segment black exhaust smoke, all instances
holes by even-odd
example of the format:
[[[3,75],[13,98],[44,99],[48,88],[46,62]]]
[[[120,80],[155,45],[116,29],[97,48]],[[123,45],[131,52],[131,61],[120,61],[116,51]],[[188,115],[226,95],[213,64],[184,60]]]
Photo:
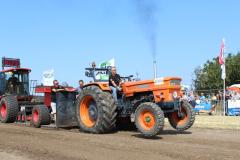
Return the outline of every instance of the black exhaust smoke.
[[[149,43],[149,45],[151,52],[153,60],[154,74],[154,78],[158,77],[157,76],[156,62],[157,46],[156,47],[157,41],[157,30],[156,32],[157,26],[157,21],[156,17],[157,11],[158,9],[156,0],[134,0],[134,2],[136,6],[138,17],[139,15],[140,24],[147,40]]]

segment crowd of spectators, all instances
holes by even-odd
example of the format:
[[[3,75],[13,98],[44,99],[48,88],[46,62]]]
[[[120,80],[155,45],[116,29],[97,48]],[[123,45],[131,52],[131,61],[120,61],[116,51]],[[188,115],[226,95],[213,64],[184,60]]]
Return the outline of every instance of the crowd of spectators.
[[[182,99],[183,99],[189,102],[195,109],[196,105],[210,104],[211,106],[210,113],[214,112],[218,104],[222,104],[223,100],[223,92],[219,91],[215,93],[208,93],[189,91],[183,91],[183,94]],[[240,100],[240,94],[239,92],[226,90],[225,100],[227,101],[230,100]]]
[[[216,92],[218,93],[214,93],[208,94],[210,93],[205,93],[201,92],[200,95],[198,92],[188,91],[189,92],[185,91],[184,90],[182,99],[189,101],[193,106],[193,107],[197,104],[203,103],[207,102],[206,103],[212,102],[210,103],[215,104],[223,100],[223,93],[220,91]],[[240,94],[239,92],[231,91],[226,91],[226,95],[225,96],[226,100],[240,100]]]
[[[218,101],[222,100],[222,94],[220,92],[216,94],[215,93],[209,94],[200,93],[200,94],[196,92],[191,91],[189,92],[184,91],[183,94],[183,99],[186,100],[194,107],[198,104],[202,103],[206,103],[211,102],[212,104],[216,104]]]

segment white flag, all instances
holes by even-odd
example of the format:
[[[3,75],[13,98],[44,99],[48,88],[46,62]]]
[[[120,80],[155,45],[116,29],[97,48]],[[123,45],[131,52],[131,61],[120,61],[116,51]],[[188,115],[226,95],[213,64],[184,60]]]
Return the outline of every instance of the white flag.
[[[54,70],[52,69],[50,70],[44,71],[43,74],[43,85],[46,86],[52,86],[53,85],[54,77]]]

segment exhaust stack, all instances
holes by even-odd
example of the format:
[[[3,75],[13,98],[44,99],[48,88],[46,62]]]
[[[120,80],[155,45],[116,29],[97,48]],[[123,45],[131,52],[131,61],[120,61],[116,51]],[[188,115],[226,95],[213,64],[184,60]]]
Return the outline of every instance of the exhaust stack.
[[[153,62],[154,75],[154,79],[158,78],[157,77],[157,63],[155,59]]]

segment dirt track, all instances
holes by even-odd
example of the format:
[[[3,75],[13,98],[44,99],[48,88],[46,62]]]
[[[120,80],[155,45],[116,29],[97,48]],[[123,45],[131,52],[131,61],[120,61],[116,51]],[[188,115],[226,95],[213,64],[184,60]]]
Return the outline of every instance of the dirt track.
[[[121,131],[113,134],[103,135],[96,135],[80,133],[75,129],[69,131],[49,129],[36,129],[24,126],[20,127],[15,125],[0,124],[0,160],[48,160],[88,160],[95,159],[99,160],[114,159],[124,160],[125,159],[146,159],[150,160],[157,159],[172,160],[181,159],[185,160],[196,159],[239,159],[240,155],[240,130],[224,130],[202,129],[193,128],[183,134],[177,132],[170,128],[165,128],[165,131],[155,139],[145,139],[139,136],[138,132]]]

